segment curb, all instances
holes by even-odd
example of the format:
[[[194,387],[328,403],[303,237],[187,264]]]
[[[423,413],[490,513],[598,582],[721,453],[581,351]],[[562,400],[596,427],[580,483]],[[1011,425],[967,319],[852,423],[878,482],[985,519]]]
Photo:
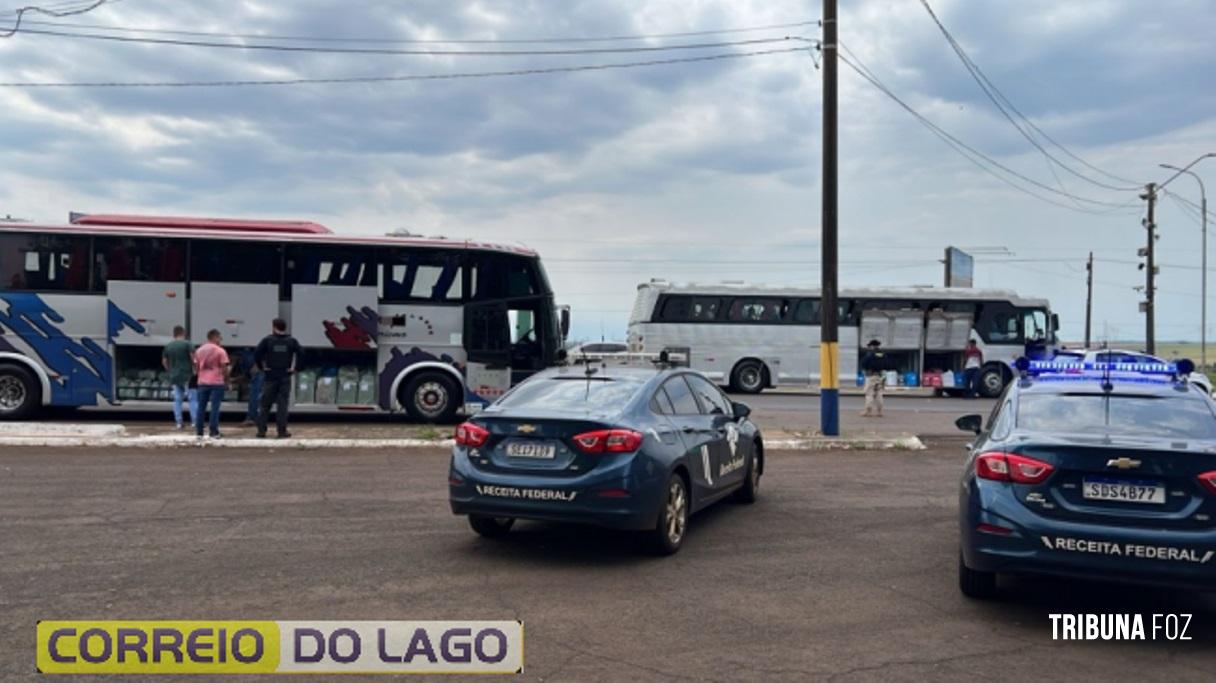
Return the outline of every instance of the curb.
[[[41,422],[0,422],[0,437],[36,437],[41,438],[64,437],[119,437],[127,435],[125,426],[118,424],[61,423]]]
[[[163,435],[116,437],[74,436],[0,436],[0,447],[63,448],[127,448],[150,449],[225,448],[274,450],[293,449],[297,450],[316,449],[381,449],[390,448],[411,449],[434,448],[448,449],[455,445],[451,439],[436,440],[416,439],[346,439],[294,438],[285,440],[273,439],[236,438],[216,440],[201,440],[187,435]],[[765,447],[770,451],[891,450],[925,450],[926,446],[916,436],[903,436],[894,438],[871,437],[857,438],[819,437],[767,441]]]

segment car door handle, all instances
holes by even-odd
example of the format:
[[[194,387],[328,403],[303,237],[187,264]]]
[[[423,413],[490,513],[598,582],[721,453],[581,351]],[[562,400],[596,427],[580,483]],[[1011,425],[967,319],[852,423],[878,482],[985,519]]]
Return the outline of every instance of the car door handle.
[[[680,430],[685,434],[690,434],[699,433],[703,430],[693,427],[689,426],[685,426]]]

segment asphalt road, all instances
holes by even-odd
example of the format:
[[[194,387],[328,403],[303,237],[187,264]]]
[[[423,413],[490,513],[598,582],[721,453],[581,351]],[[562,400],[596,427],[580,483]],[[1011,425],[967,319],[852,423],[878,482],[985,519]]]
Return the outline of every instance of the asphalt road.
[[[0,461],[0,680],[33,680],[35,623],[40,619],[524,619],[527,680],[974,680],[1210,680],[1216,663],[1216,599],[1199,594],[1078,582],[1026,581],[1008,583],[1002,601],[968,602],[955,589],[955,489],[962,452],[958,443],[943,443],[927,452],[771,454],[760,501],[752,507],[726,503],[695,517],[684,550],[670,559],[640,555],[630,534],[536,523],[522,524],[504,541],[481,540],[446,509],[446,456],[443,452],[231,451],[106,452],[3,449]],[[1048,612],[1193,612],[1192,642],[1053,643]]]

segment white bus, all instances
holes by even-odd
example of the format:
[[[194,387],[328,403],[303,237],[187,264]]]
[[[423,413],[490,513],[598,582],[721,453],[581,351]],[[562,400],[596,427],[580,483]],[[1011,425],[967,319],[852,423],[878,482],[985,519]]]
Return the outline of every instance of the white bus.
[[[628,342],[631,352],[658,352],[665,348],[688,349],[691,366],[738,393],[757,393],[770,386],[817,384],[820,376],[819,359],[821,298],[819,289],[767,287],[738,284],[678,285],[660,279],[639,285],[629,324]],[[927,287],[843,289],[839,295],[839,342],[841,386],[854,383],[863,345],[876,338],[895,367],[895,378],[911,377],[918,386],[927,378],[960,375],[963,367],[962,351],[969,339],[975,339],[985,358],[978,377],[978,391],[985,396],[997,396],[1014,375],[1011,363],[1021,355],[1049,352],[1055,345],[1058,323],[1046,300],[1022,298],[1012,291]],[[945,382],[943,392],[961,392],[961,383]]]
[[[171,395],[160,354],[177,325],[187,328],[191,342],[202,343],[211,328],[220,331],[234,361],[267,335],[273,318],[282,317],[306,351],[292,391],[296,409],[307,411],[404,411],[417,421],[444,421],[459,410],[472,411],[499,396],[519,380],[556,362],[569,321],[567,309],[557,310],[539,255],[528,249],[476,242],[413,238],[341,236],[315,223],[74,214],[70,225],[0,224],[0,418],[27,417],[43,406],[163,408]],[[228,408],[246,400],[246,388],[237,383],[225,397]]]

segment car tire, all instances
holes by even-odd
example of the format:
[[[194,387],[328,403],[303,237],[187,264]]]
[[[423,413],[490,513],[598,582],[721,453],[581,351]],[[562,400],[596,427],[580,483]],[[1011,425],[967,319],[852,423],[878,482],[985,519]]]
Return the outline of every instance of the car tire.
[[[689,498],[687,485],[679,474],[672,474],[664,487],[656,527],[650,532],[648,538],[650,549],[654,554],[665,556],[674,554],[679,551],[686,535],[689,512]]]
[[[457,382],[446,373],[431,371],[424,371],[411,376],[406,382],[403,390],[398,398],[412,421],[428,423],[443,423],[451,419],[462,402],[462,394]]]
[[[35,376],[27,369],[18,365],[0,365],[0,420],[17,420],[26,418],[33,414],[41,404],[41,388]]]
[[[515,519],[510,517],[497,517],[478,515],[469,515],[468,520],[471,527],[474,531],[483,537],[490,538],[499,538],[506,535],[513,526]]]
[[[766,386],[766,372],[763,364],[756,360],[745,360],[738,363],[732,371],[730,379],[730,388],[737,393],[752,394],[759,394]]]
[[[763,456],[758,454],[760,450],[759,441],[753,448],[753,455],[742,486],[736,492],[734,497],[737,502],[744,504],[753,504],[757,499],[759,494],[760,478],[763,472],[762,461]]]
[[[1004,371],[999,367],[989,367],[982,370],[977,379],[978,393],[985,398],[998,398],[1004,389],[1006,383]]]
[[[997,594],[996,573],[974,570],[967,567],[960,552],[958,560],[958,577],[960,591],[969,598],[984,600],[992,599]]]

